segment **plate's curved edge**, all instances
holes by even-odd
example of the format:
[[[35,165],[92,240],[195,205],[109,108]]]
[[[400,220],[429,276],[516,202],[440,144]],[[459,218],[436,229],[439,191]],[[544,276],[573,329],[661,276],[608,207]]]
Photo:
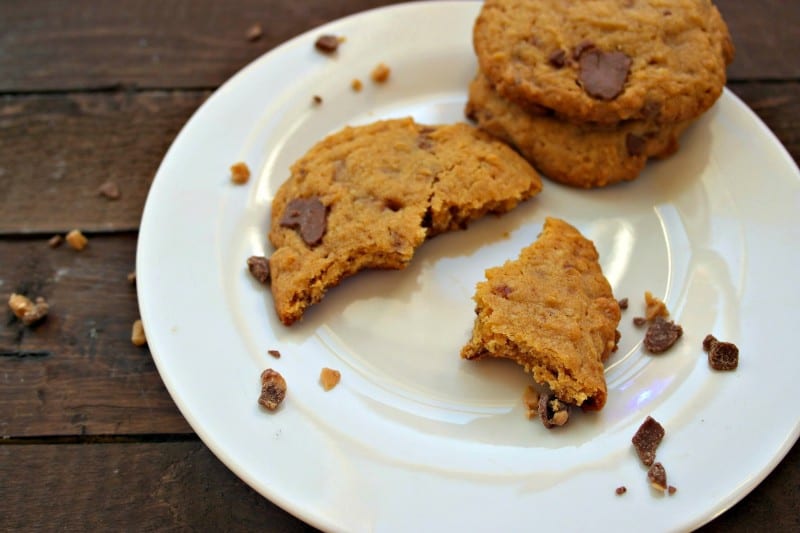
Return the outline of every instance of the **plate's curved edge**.
[[[341,529],[346,527],[331,517],[302,506],[300,502],[290,501],[252,477],[240,462],[228,453],[204,428],[201,422],[192,414],[191,409],[180,396],[175,394],[176,386],[172,376],[163,372],[160,354],[157,347],[151,345],[151,353],[162,380],[182,414],[207,447],[231,470],[241,479],[280,507],[316,527],[323,529]],[[720,502],[720,508],[710,509],[708,516],[685,526],[689,528],[695,528],[711,521],[741,500],[763,481],[786,456],[800,436],[800,420],[795,425],[794,430],[768,464],[749,480],[744,489],[740,488],[725,500]],[[193,119],[212,103],[219,92],[227,89],[266,56],[298,43],[321,29],[316,28],[302,34],[268,52],[245,67],[236,74],[199,107],[178,135],[165,156],[165,161],[169,158],[172,147],[180,142],[182,133],[191,127]],[[753,120],[780,148],[785,159],[800,177],[797,164],[776,136],[746,104],[734,93],[726,88],[725,93],[750,114]],[[328,24],[337,24],[343,21],[379,12],[410,8],[419,9],[423,4],[402,4],[378,8],[368,11],[354,14]],[[146,325],[148,321],[148,306],[143,297],[144,281],[141,277],[136,290],[143,321]],[[136,272],[144,272],[144,240],[140,238],[137,248]],[[150,194],[143,213],[140,235],[147,235],[151,230],[148,224],[148,207]],[[478,4],[472,1],[457,1],[446,4]],[[159,184],[160,167],[152,186]],[[443,2],[432,2],[427,5],[441,4]]]

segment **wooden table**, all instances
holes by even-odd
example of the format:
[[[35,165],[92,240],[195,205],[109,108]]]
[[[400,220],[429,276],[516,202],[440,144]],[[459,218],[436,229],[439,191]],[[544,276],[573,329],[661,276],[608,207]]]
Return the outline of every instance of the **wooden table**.
[[[390,2],[383,0],[233,0],[120,0],[116,2],[39,0],[0,1],[0,291],[4,303],[10,291],[45,296],[53,311],[39,327],[24,328],[3,303],[0,337],[0,530],[168,529],[301,531],[311,528],[270,503],[241,482],[208,451],[182,417],[162,384],[147,348],[130,344],[131,325],[138,315],[135,289],[125,277],[133,270],[138,227],[144,201],[160,160],[182,125],[213,90],[244,65],[289,38],[329,20]],[[781,0],[717,0],[737,44],[737,57],[729,72],[729,87],[761,117],[798,161],[800,150],[800,2]],[[717,531],[800,530],[800,446],[795,446],[767,479],[740,503],[704,528]],[[67,247],[49,248],[48,238],[79,227],[90,238],[90,247],[79,253]],[[121,196],[116,202],[97,195],[97,188],[109,179],[120,184]],[[247,40],[246,31],[259,23],[264,33],[258,40]],[[787,356],[796,357],[796,348],[787,346]]]

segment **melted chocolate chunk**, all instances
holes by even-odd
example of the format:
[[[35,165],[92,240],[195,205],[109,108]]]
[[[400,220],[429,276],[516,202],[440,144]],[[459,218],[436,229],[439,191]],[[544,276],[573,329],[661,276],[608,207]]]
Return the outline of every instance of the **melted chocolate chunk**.
[[[595,44],[589,40],[583,40],[576,45],[572,52],[572,57],[574,60],[578,60],[584,52],[595,48]]]
[[[651,353],[656,354],[662,353],[669,349],[682,335],[683,331],[681,326],[676,324],[672,321],[668,321],[659,316],[652,323],[645,334],[644,343],[645,348]]]
[[[650,466],[655,462],[656,450],[665,434],[664,428],[652,417],[648,416],[636,432],[632,439],[632,443],[640,459],[645,466]]]
[[[266,257],[260,256],[252,256],[247,259],[248,269],[252,276],[262,284],[267,284],[270,280],[270,272],[269,261]]]
[[[297,198],[290,201],[286,207],[280,221],[280,226],[299,230],[300,235],[305,243],[310,246],[314,246],[320,243],[326,229],[327,210],[318,197],[305,198]]]
[[[627,153],[631,156],[634,157],[643,155],[645,150],[646,144],[646,139],[643,137],[632,133],[628,133],[625,140]]]
[[[620,51],[606,52],[596,48],[592,48],[581,53],[579,57],[579,71],[578,78],[585,92],[591,97],[603,100],[614,100],[622,91],[632,63],[631,58]]]
[[[340,42],[338,37],[334,35],[326,34],[328,35],[323,35],[318,38],[315,43],[315,48],[321,52],[327,54],[333,54],[338,48]]]
[[[548,63],[552,66],[557,69],[563,68],[566,63],[566,53],[563,49],[558,49],[549,54],[548,59]]]

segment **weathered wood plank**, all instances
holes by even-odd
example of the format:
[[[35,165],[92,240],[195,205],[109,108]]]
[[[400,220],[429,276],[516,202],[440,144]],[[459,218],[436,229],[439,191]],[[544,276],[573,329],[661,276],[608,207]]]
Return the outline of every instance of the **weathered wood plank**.
[[[139,317],[135,288],[125,278],[134,268],[136,234],[90,237],[89,247],[79,253],[66,246],[50,249],[45,239],[0,240],[0,295],[3,299],[0,320],[0,435],[15,437],[50,435],[185,433],[192,432],[164,387],[147,348],[133,346],[130,340],[132,322]],[[34,297],[43,296],[51,306],[49,316],[37,327],[24,327],[13,315],[6,304],[10,292],[22,292]]]
[[[272,0],[240,0],[234,5],[213,0],[170,0],[159,2],[144,0],[124,0],[112,3],[89,0],[77,0],[66,3],[55,0],[30,0],[25,2],[0,2],[0,92],[108,88],[122,85],[143,88],[214,88],[261,54],[296,35],[330,20],[370,8],[397,2],[389,0],[351,0],[336,2],[325,0]],[[246,39],[245,33],[253,24],[261,24],[263,36],[255,42]]]
[[[147,531],[245,531],[306,532],[315,530],[280,509],[241,482],[201,444],[197,441],[172,443],[46,445],[6,445],[0,447],[0,531],[113,531],[124,530]]]
[[[75,228],[90,231],[130,230],[138,228],[145,199],[154,175],[168,147],[183,125],[209,94],[205,91],[183,92],[155,92],[142,93],[121,92],[60,95],[0,96],[0,234],[60,232]],[[109,179],[119,185],[121,197],[113,202],[97,194],[98,188]]]
[[[130,0],[109,3],[89,0],[77,0],[66,3],[55,0],[29,0],[25,2],[0,2],[0,92],[85,89],[131,86],[142,88],[215,88],[250,61],[288,39],[324,22],[367,9],[398,2],[394,0],[349,0],[341,2],[310,0],[299,3],[293,0],[239,0],[233,9],[229,4],[212,0],[172,0],[161,2]],[[731,79],[795,79],[800,77],[800,62],[795,60],[795,49],[800,39],[800,3],[781,0],[717,0],[734,37],[739,55],[730,70]],[[246,30],[256,22],[263,27],[263,37],[254,43],[245,38]]]
[[[162,158],[178,131],[207,96],[208,92],[155,92],[137,93],[91,93],[87,94],[8,96],[0,98],[0,201],[0,234],[63,232],[76,227],[89,231],[133,230],[137,228],[149,186]],[[757,112],[788,149],[796,161],[800,161],[800,134],[795,125],[800,123],[800,82],[786,83],[730,83],[729,87]],[[108,179],[118,182],[123,196],[115,202],[97,195],[97,188]]]
[[[0,446],[0,518],[0,531],[71,531],[119,529],[121,524],[138,530],[237,531],[314,531],[310,527],[279,509],[241,482],[199,442],[162,442],[158,443],[56,445],[39,444]],[[800,500],[797,496],[797,480],[800,475],[800,446],[796,446],[768,478],[739,504],[700,530],[704,532],[797,531],[800,526]]]

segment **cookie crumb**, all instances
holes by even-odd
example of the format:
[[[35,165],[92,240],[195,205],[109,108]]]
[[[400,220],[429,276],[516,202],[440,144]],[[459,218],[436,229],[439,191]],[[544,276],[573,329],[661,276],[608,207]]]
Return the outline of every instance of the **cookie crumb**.
[[[738,348],[734,343],[718,341],[713,335],[709,334],[703,339],[703,348],[708,354],[708,363],[714,370],[727,371],[735,370],[738,366],[739,354]]]
[[[666,470],[660,462],[656,462],[648,469],[647,476],[652,487],[663,492],[668,490]]]
[[[263,256],[252,256],[247,259],[247,266],[249,271],[254,278],[262,284],[268,284],[270,281],[270,271],[269,260]]]
[[[273,349],[269,349],[267,352],[269,355],[277,359],[281,358],[281,354],[279,350]]]
[[[48,242],[48,246],[51,248],[56,248],[60,246],[64,241],[63,237],[60,235],[55,235],[49,239]]]
[[[534,387],[528,386],[523,394],[522,400],[526,410],[526,415],[528,419],[530,419],[538,416],[539,412],[539,394]]]
[[[649,415],[638,429],[632,438],[632,443],[639,458],[645,466],[650,466],[654,463],[657,449],[666,432],[662,425]]]
[[[617,495],[622,495],[626,493],[627,492],[627,488],[624,486],[620,486],[615,489],[616,496]]]
[[[105,181],[97,190],[98,195],[103,196],[110,200],[117,200],[121,197],[121,193],[119,187],[117,183],[113,181]]]
[[[621,299],[617,302],[621,310],[627,310],[629,305],[629,301],[627,297]]]
[[[268,368],[261,373],[261,393],[257,402],[270,411],[276,410],[285,398],[287,390],[287,385],[285,380],[280,373],[270,368]]]
[[[389,67],[384,63],[381,62],[372,70],[371,75],[371,79],[376,83],[385,83],[388,79],[390,75],[391,71]]]
[[[322,104],[323,103],[323,99],[321,96],[317,95],[313,95],[312,98],[312,104],[316,106],[318,106]]]
[[[245,33],[245,37],[247,41],[253,42],[257,41],[263,36],[263,31],[262,27],[260,23],[255,23],[248,28]]]
[[[330,55],[336,52],[340,43],[344,41],[334,35],[329,34],[325,34],[320,36],[315,42],[315,48],[322,53]]]
[[[660,316],[665,318],[669,316],[669,312],[664,302],[658,298],[654,296],[648,291],[645,292],[645,303],[646,307],[645,314],[645,319],[652,322],[655,318]]]
[[[332,369],[325,367],[323,367],[320,373],[320,383],[325,391],[329,391],[335,387],[340,381],[341,377],[341,373],[337,370]]]
[[[538,411],[543,424],[546,428],[550,429],[554,427],[565,425],[569,419],[570,406],[558,399],[552,394],[543,394],[539,396]]]
[[[246,163],[242,162],[238,162],[230,167],[231,177],[231,181],[235,184],[240,185],[244,184],[248,182],[251,174],[249,168]]]
[[[145,331],[141,319],[136,319],[132,325],[131,342],[136,346],[142,346],[146,344],[147,340],[146,341]]]
[[[363,86],[362,81],[356,78],[351,81],[351,89],[355,92],[359,92],[362,90]]]
[[[74,229],[68,233],[65,238],[69,246],[75,250],[80,251],[84,249],[88,244],[88,239],[83,235],[81,231],[77,229]]]
[[[43,297],[37,297],[35,302],[22,294],[12,293],[8,301],[8,305],[16,317],[22,321],[25,326],[30,326],[44,319],[47,315],[49,311],[49,306]]]

